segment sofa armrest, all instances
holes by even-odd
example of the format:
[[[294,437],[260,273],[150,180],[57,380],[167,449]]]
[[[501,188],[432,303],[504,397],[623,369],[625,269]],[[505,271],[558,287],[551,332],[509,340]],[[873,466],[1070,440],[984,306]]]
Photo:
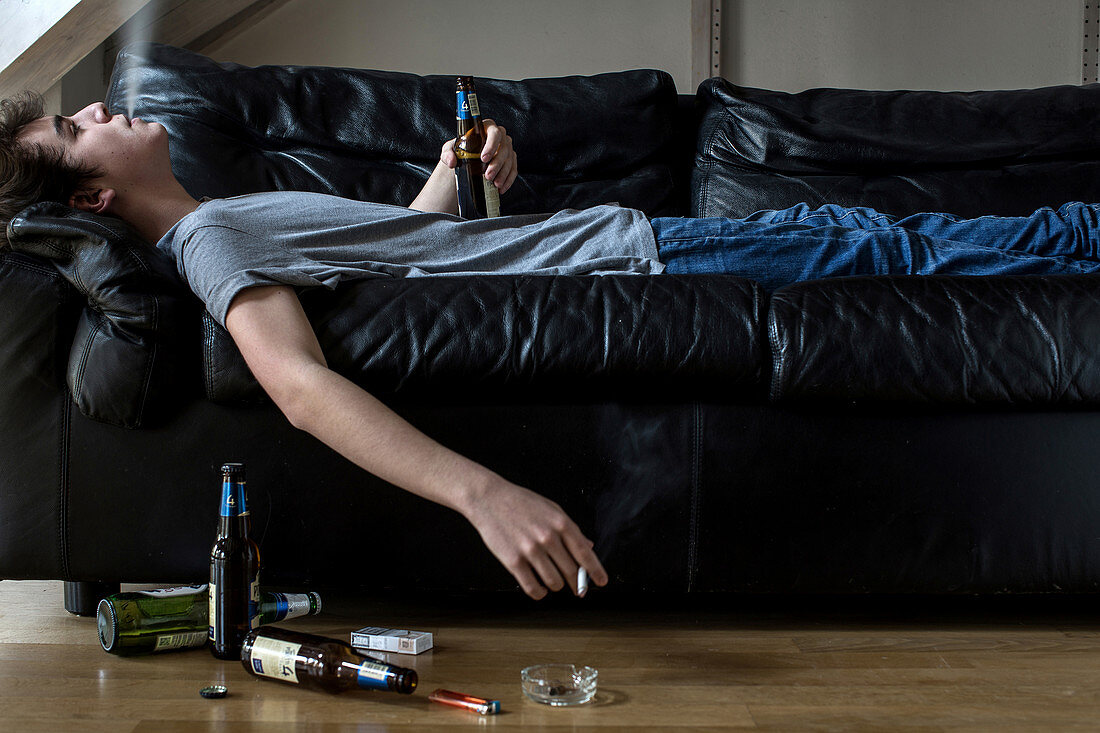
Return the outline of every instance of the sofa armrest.
[[[14,250],[50,261],[64,279],[86,299],[86,305],[79,318],[68,359],[67,380],[73,399],[84,414],[99,421],[130,428],[140,427],[154,417],[171,395],[181,394],[179,385],[187,351],[179,346],[195,342],[187,337],[189,315],[193,316],[195,301],[180,281],[168,256],[143,241],[119,219],[90,215],[56,203],[43,202],[25,209],[9,223],[9,238]]]

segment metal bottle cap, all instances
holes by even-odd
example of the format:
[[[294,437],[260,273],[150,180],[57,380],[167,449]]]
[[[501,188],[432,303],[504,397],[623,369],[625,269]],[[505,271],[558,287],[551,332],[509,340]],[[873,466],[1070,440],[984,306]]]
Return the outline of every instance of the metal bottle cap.
[[[243,479],[244,475],[244,464],[238,462],[224,463],[221,468],[222,473],[225,474]]]
[[[200,691],[200,695],[204,698],[212,699],[219,698],[223,698],[227,696],[227,687],[223,685],[213,685],[202,688]]]
[[[118,620],[114,605],[107,599],[102,599],[99,603],[97,609],[97,626],[100,643],[104,650],[109,652],[113,650],[118,634]]]

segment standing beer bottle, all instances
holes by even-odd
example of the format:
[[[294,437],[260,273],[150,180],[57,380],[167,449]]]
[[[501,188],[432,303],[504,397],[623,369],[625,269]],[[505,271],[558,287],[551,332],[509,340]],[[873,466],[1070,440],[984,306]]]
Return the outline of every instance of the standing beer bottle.
[[[213,656],[222,659],[238,658],[243,637],[258,624],[260,594],[259,587],[259,573],[260,559],[258,546],[249,536],[249,515],[246,504],[244,466],[239,463],[228,463],[222,466],[223,486],[217,538],[211,550],[209,591],[209,636]]]
[[[494,184],[485,179],[481,155],[486,138],[476,95],[471,76],[458,76],[457,81],[457,136],[454,149],[459,162],[455,170],[457,184],[459,215],[467,219],[494,217],[500,216],[499,194]]]
[[[409,694],[415,690],[419,678],[415,670],[388,664],[382,660],[355,652],[350,645],[340,640],[268,626],[264,626],[250,632],[244,639],[240,655],[243,667],[253,675],[336,693],[358,687]]]

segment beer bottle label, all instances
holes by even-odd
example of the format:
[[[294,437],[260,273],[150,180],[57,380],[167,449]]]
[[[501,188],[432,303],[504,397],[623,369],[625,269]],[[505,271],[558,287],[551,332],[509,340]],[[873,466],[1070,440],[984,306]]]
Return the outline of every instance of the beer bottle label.
[[[255,575],[250,585],[250,594],[248,604],[249,629],[254,629],[260,627],[260,599],[259,578]]]
[[[175,649],[179,649],[197,647],[203,646],[207,640],[207,633],[200,631],[196,632],[185,632],[170,634],[161,634],[156,637],[156,642],[153,652],[157,652]]]
[[[500,205],[499,192],[493,183],[483,178],[482,183],[484,190],[486,206],[486,218],[494,218],[500,216]]]
[[[208,638],[212,643],[217,641],[215,632],[216,604],[216,584],[212,582],[209,584],[208,597],[208,617],[209,621],[208,634]]]
[[[224,517],[236,517],[248,515],[245,499],[245,486],[244,482],[223,482],[223,492],[220,515]]]
[[[298,680],[295,665],[295,660],[302,645],[300,644],[261,636],[257,636],[252,645],[250,662],[253,671],[258,675],[297,684]]]
[[[269,594],[274,603],[273,617],[269,621],[279,621],[309,614],[311,607],[310,594],[288,594],[275,592]]]
[[[386,681],[390,669],[386,666],[370,662],[363,662],[359,667],[357,683],[360,687],[372,689],[388,690],[388,686]]]
[[[207,584],[194,585],[134,591],[136,593],[145,596],[159,598],[163,598],[195,595],[207,591]]]
[[[476,93],[461,91],[457,91],[457,119],[462,120],[471,120],[476,117],[480,117],[480,112]]]

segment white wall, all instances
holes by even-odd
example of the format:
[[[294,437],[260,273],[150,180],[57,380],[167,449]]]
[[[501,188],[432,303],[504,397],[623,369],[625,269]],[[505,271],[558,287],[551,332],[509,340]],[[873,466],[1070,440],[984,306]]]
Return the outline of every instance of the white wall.
[[[217,58],[245,63],[299,63],[345,65],[426,73],[465,73],[506,78],[592,73],[634,67],[660,67],[672,73],[681,92],[691,92],[691,0],[484,0],[474,3],[451,0],[291,0],[249,29],[204,51]],[[1083,0],[721,0],[722,76],[744,85],[794,91],[817,86],[943,89],[1015,88],[1081,82]],[[478,16],[469,16],[466,7],[477,7]]]
[[[219,59],[246,64],[314,64],[507,78],[586,74],[652,66],[671,72],[681,92],[691,93],[691,0],[486,0],[476,3],[449,0],[289,0],[250,26],[200,51]],[[738,84],[793,91],[819,86],[866,88],[993,89],[1080,83],[1084,0],[721,0],[722,75]],[[93,84],[96,61],[90,60],[64,79],[64,100],[56,90],[50,97],[68,110],[103,96],[105,84]],[[476,18],[465,14],[467,4],[479,8]]]
[[[691,0],[406,0],[292,0],[261,19],[254,27],[202,50],[214,58],[252,65],[266,63],[347,66],[412,72],[419,74],[466,74],[507,79],[594,73],[644,67],[662,68],[670,72],[683,92],[691,90]]]
[[[742,85],[792,91],[821,86],[879,89],[912,88],[955,90],[1032,87],[1082,82],[1083,0],[723,0],[723,76]]]

